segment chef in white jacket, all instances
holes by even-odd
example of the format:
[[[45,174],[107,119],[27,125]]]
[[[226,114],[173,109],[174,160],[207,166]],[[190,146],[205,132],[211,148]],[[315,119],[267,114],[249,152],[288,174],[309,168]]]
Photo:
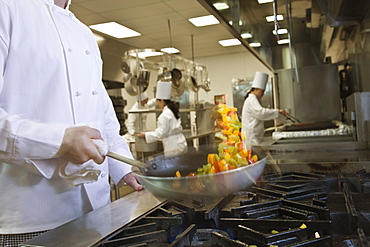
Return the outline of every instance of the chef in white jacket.
[[[256,71],[251,90],[247,93],[246,98],[243,105],[242,112],[242,131],[245,136],[245,142],[247,146],[254,145],[259,145],[263,142],[264,134],[264,121],[276,119],[280,115],[278,114],[286,115],[285,110],[274,109],[270,109],[262,107],[260,101],[264,93],[268,79],[268,74],[258,71]]]
[[[157,128],[153,131],[139,133],[138,136],[145,139],[147,143],[155,142],[162,139],[163,146],[164,150],[164,155],[167,157],[175,156],[187,152],[187,143],[185,137],[182,133],[181,121],[178,109],[174,102],[170,100],[171,98],[171,94],[172,82],[166,82],[160,81],[157,83],[156,96],[156,100],[157,104],[162,111],[160,115],[157,120]]]
[[[102,82],[102,63],[99,50],[91,30],[79,21],[68,9],[69,0],[0,0],[0,188],[1,192],[0,209],[0,246],[15,246],[48,230],[55,228],[84,214],[110,203],[110,187],[109,176],[117,184],[127,183],[137,190],[143,189],[131,171],[131,166],[103,157],[99,152],[91,139],[104,139],[113,151],[132,158],[126,140],[119,135],[120,127],[111,102]],[[75,186],[71,185],[73,181],[61,176],[67,166],[73,168],[77,173],[81,167],[92,169],[87,183],[82,182],[86,174],[82,176]]]
[[[149,101],[148,93],[144,92],[140,94],[140,98],[139,100],[139,95],[136,96],[137,100],[137,101],[131,108],[129,112],[127,120],[125,122],[126,127],[129,135],[133,136],[139,129],[140,124],[139,121],[139,114],[135,113],[130,113],[130,111],[136,111],[140,109],[148,109],[154,107],[156,103],[156,99],[154,98],[150,100]],[[146,130],[146,122],[147,114],[143,113],[145,114],[141,114],[141,119],[142,129],[139,131]]]

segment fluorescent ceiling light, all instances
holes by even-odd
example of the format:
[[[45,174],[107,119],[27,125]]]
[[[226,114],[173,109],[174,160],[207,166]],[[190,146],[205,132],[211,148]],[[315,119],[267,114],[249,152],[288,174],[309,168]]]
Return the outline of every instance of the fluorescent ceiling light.
[[[273,0],[257,0],[259,4],[269,3],[273,2]]]
[[[280,44],[286,44],[290,43],[290,40],[288,39],[280,39],[282,40],[278,40],[277,43]]]
[[[261,43],[257,42],[253,42],[255,43],[249,43],[249,46],[252,47],[260,47],[261,45]]]
[[[138,54],[139,58],[143,58],[157,56],[163,55],[163,53],[161,52],[139,52]]]
[[[277,32],[279,35],[282,34],[287,34],[288,32],[288,30],[286,29],[278,29]],[[276,31],[274,30],[271,32],[275,35],[276,35]]]
[[[212,25],[217,24],[219,24],[219,21],[212,15],[208,15],[206,16],[198,17],[194,18],[190,18],[189,21],[194,25],[197,27],[204,26]]]
[[[140,50],[135,50],[129,51],[129,55],[133,57],[138,57],[144,59],[147,57],[150,57],[163,55],[163,52],[158,51],[153,49],[142,49]]]
[[[170,47],[166,48],[162,48],[161,51],[165,52],[170,54],[179,53],[179,50],[173,47]]]
[[[271,16],[267,16],[266,18],[267,22],[274,22],[275,20],[275,16],[273,15]],[[277,20],[280,21],[284,19],[283,16],[284,15],[277,15]]]
[[[243,33],[242,32],[241,37],[245,39],[250,38],[252,38],[252,35],[249,33]]]
[[[224,46],[224,47],[228,46],[232,46],[239,45],[242,43],[237,39],[228,39],[226,40],[222,40],[218,41],[220,45]]]
[[[98,24],[94,25],[91,25],[90,28],[106,34],[112,36],[116,38],[126,38],[131,37],[140,36],[141,34],[133,30],[126,27],[115,22],[109,22],[107,23]]]
[[[228,4],[220,2],[218,3],[214,3],[213,6],[218,10],[224,10],[229,8]]]

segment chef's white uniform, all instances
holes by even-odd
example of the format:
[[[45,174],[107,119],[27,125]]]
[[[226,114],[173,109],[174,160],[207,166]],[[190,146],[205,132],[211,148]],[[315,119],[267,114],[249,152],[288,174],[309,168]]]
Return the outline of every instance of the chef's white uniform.
[[[98,129],[112,151],[131,157],[126,141],[119,134],[119,125],[110,99],[101,81],[102,63],[99,50],[93,35],[89,28],[84,25],[68,10],[56,6],[53,0],[0,0],[0,152],[0,187],[2,200],[0,200],[0,234],[24,233],[51,229],[104,205],[110,203],[110,193],[109,174],[116,183],[131,170],[130,166],[108,159],[101,165],[101,174],[97,182],[72,188],[59,176],[57,170],[64,160],[52,158],[57,152],[61,144],[66,127],[77,125],[87,125]]]
[[[176,119],[172,111],[165,105],[162,112],[158,118],[157,123],[157,127],[155,131],[145,132],[145,138],[147,143],[151,143],[162,139],[163,146],[164,150],[164,154],[168,157],[177,155],[186,152],[187,148],[187,143],[185,137],[182,133],[181,119]]]
[[[142,125],[143,129],[141,130],[139,130],[140,123],[139,122],[139,114],[135,113],[129,113],[126,121],[125,124],[129,134],[132,135],[139,131],[146,130],[146,123],[147,115],[146,113],[142,114],[141,115]],[[140,109],[147,109],[151,108],[155,106],[156,99],[154,98],[150,100],[141,108],[139,108],[139,102],[135,102],[135,104],[131,107],[130,111],[136,111]]]
[[[258,99],[254,94],[250,93],[246,100],[244,102],[242,112],[242,130],[246,136],[245,143],[248,145],[259,145],[263,142],[264,130],[264,121],[276,119],[279,115],[278,109],[270,109],[262,107]]]

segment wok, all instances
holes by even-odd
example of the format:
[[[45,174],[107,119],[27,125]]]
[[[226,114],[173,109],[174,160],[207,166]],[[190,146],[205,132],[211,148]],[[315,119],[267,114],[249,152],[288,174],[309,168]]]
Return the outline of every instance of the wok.
[[[186,154],[165,159],[164,155],[158,156],[145,163],[149,165],[147,169],[133,167],[133,172],[135,172],[139,181],[147,191],[155,196],[172,199],[201,198],[219,196],[225,196],[237,191],[244,190],[253,185],[263,172],[266,162],[267,153],[259,147],[253,148],[253,153],[258,155],[259,161],[253,164],[232,170],[213,174],[194,176],[185,176],[195,171],[207,163],[207,155],[210,153],[216,153],[217,148],[197,151],[195,150],[189,150]],[[182,177],[175,177],[176,171],[180,171]]]

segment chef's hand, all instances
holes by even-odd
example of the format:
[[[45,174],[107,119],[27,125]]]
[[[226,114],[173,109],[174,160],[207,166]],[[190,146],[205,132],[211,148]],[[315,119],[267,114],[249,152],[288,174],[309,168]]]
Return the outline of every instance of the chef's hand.
[[[138,134],[138,137],[143,138],[145,138],[145,132],[142,132]]]
[[[137,179],[137,178],[134,173],[130,172],[131,173],[126,174],[121,180],[118,184],[119,187],[123,186],[124,182],[125,183],[133,188],[134,190],[139,191],[143,189],[143,187],[139,182]]]
[[[287,115],[287,112],[285,110],[279,109],[279,113],[285,116]]]
[[[75,164],[82,164],[86,162],[91,159],[98,164],[102,164],[105,158],[100,154],[95,145],[92,141],[92,139],[102,139],[99,130],[86,126],[79,126],[77,127],[71,127],[66,129],[60,148],[57,153],[54,157],[60,157],[66,160]]]

